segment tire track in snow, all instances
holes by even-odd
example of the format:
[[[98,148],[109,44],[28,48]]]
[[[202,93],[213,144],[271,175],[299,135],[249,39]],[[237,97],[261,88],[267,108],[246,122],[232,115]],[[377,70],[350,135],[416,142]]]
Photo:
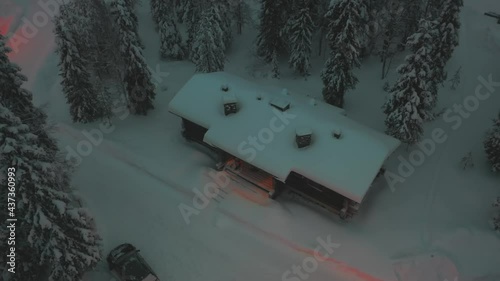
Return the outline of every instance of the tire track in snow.
[[[104,139],[101,144],[97,146],[94,145],[93,148],[96,148],[107,153],[117,160],[130,166],[138,170],[162,183],[168,186],[173,188],[181,194],[191,197],[195,195],[192,191],[181,186],[170,180],[165,179],[158,176],[152,173],[143,167],[139,165],[134,161],[124,155],[111,146],[107,144]],[[71,127],[67,125],[59,122],[56,126],[56,130],[69,136],[78,141],[86,140],[82,134]]]
[[[375,277],[356,268],[351,266],[346,263],[336,259],[319,254],[315,253],[315,250],[310,248],[304,247],[294,243],[291,241],[277,234],[270,232],[259,227],[241,218],[230,212],[220,208],[219,212],[234,221],[270,239],[278,242],[286,246],[291,249],[303,254],[310,256],[319,255],[325,262],[329,262],[334,265],[336,270],[340,273],[347,275],[351,277],[356,277],[360,280],[365,281],[382,281],[384,280]]]
[[[100,150],[106,152],[114,158],[136,169],[166,185],[172,188],[191,199],[198,195],[190,189],[180,185],[172,181],[157,175],[148,170],[144,167],[138,164],[130,158],[125,156],[124,153],[118,151],[113,147],[105,142],[107,142],[105,139],[99,146],[92,146],[96,147]],[[251,190],[252,191],[245,190],[245,186],[235,186],[238,184],[236,181],[229,185],[230,193],[238,196],[257,205],[266,206],[267,193]],[[57,123],[56,130],[69,136],[78,141],[87,140],[82,134],[70,126],[62,123]],[[227,187],[222,187],[218,190],[222,191],[214,198],[211,199],[220,204],[220,201],[225,199],[229,192],[223,189]]]

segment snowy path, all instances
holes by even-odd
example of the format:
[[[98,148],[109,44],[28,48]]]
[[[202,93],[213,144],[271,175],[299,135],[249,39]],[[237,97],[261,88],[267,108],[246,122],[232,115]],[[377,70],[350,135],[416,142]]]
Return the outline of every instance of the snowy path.
[[[244,227],[248,230],[269,243],[281,245],[287,251],[291,250],[304,257],[310,256],[314,256],[314,248],[310,248],[299,245],[281,236],[255,225],[230,211],[223,208],[217,205],[215,218],[219,225],[226,218],[233,224],[235,223]],[[107,154],[118,161],[127,165],[133,169],[138,171],[148,177],[154,179],[160,183],[163,187],[168,189],[172,188],[179,195],[189,200],[196,194],[188,190],[188,187],[177,184],[171,180],[153,173],[148,169],[143,166],[137,164],[137,156],[130,156],[130,152],[118,151],[105,140],[101,145],[97,146],[98,151],[92,153],[99,153],[101,156]],[[383,280],[372,276],[337,259],[331,257],[321,256],[326,260],[325,264],[331,264],[330,266],[326,265],[327,269],[333,271],[342,280],[379,281]],[[58,124],[59,132],[71,137],[75,141],[81,141],[86,138],[77,131],[69,126],[62,124]],[[222,225],[228,224],[226,220]],[[222,226],[223,230],[228,228]],[[313,275],[320,274],[319,271]],[[209,209],[205,212],[209,214]]]

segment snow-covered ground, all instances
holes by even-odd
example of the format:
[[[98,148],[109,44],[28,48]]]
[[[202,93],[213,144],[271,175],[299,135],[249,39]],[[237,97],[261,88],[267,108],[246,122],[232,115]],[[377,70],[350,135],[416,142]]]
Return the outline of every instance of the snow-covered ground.
[[[378,181],[358,216],[346,225],[334,217],[286,200],[271,201],[264,195],[231,184],[187,223],[179,210],[179,203],[194,207],[195,189],[202,191],[212,180],[214,161],[195,146],[185,142],[180,135],[180,120],[167,111],[168,102],[194,73],[194,66],[187,62],[166,62],[158,60],[159,40],[150,17],[148,0],[139,6],[140,34],[146,46],[145,55],[152,69],[170,73],[160,83],[154,110],[147,117],[127,116],[117,117],[112,131],[102,132],[103,141],[88,146],[88,157],[84,155],[73,180],[95,217],[104,240],[104,254],[119,243],[130,242],[137,246],[162,280],[248,281],[253,280],[287,280],[382,280],[389,281],[498,280],[500,276],[500,238],[490,229],[491,203],[496,195],[500,195],[500,177],[489,174],[482,146],[483,135],[500,108],[500,85],[480,88],[482,96],[491,91],[489,97],[479,101],[477,107],[461,117],[452,110],[426,127],[429,140],[434,129],[441,129],[447,137],[444,143],[435,143],[434,151],[391,189],[384,180]],[[460,45],[449,65],[450,76],[462,65],[461,83],[456,91],[450,90],[448,85],[441,89],[439,107],[453,110],[454,105],[472,101],[480,82],[486,80],[500,81],[500,27],[495,20],[482,14],[487,10],[500,11],[499,0],[466,0],[463,10]],[[52,26],[49,22],[11,57],[31,80],[26,86],[34,92],[36,103],[45,107],[53,123],[62,148],[85,149],[90,142],[83,132],[97,132],[101,124],[72,124],[59,83],[57,57],[53,52]],[[307,80],[293,76],[283,60],[281,80],[265,78],[267,68],[257,63],[250,48],[255,37],[255,30],[245,29],[242,36],[237,35],[228,57],[226,71],[263,84],[275,85],[321,98],[321,83],[319,76],[325,57],[314,56],[312,76]],[[357,72],[360,82],[355,91],[347,94],[346,109],[348,116],[379,131],[384,130],[382,106],[385,96],[380,78],[380,65],[377,58],[369,58]],[[12,14],[18,17],[10,21],[10,31],[19,33],[23,25],[19,18],[23,15],[29,19],[41,9],[36,0],[16,1],[22,9]],[[388,161],[387,170],[397,174],[401,161],[415,155],[416,148],[401,147]],[[110,281],[111,277],[104,264],[85,278],[90,281]],[[331,252],[323,247],[317,269],[306,271],[313,262],[314,250],[326,242],[336,243]],[[463,171],[459,160],[469,152],[473,154],[474,167]],[[396,77],[394,69],[405,56],[401,55],[393,66],[389,81]],[[297,265],[306,276],[294,274]]]

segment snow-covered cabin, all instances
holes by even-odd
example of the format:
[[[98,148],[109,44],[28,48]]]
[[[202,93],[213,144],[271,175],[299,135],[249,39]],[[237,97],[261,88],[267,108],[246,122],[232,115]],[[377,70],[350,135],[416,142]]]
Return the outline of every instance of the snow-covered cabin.
[[[360,124],[346,117],[344,110],[295,92],[257,84],[224,72],[196,74],[178,92],[169,105],[169,111],[182,118],[184,138],[198,142],[216,151],[222,157],[218,166],[235,176],[242,178],[267,191],[273,199],[283,189],[289,189],[298,194],[342,215],[355,213],[388,156],[400,145],[399,141]]]

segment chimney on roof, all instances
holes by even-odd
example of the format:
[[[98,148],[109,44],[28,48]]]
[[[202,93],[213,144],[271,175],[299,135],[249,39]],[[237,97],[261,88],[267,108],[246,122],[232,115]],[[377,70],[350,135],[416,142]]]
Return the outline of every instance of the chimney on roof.
[[[227,92],[223,94],[223,103],[224,113],[226,116],[235,113],[237,113],[238,109],[237,102],[238,104],[236,96],[232,93],[229,93]]]
[[[337,139],[341,139],[342,137],[343,136],[341,131],[339,130],[334,130],[332,134],[333,137]]]
[[[270,101],[270,105],[280,110],[281,111],[285,111],[289,109],[290,107],[290,102],[287,100],[279,98],[275,98]]]
[[[298,148],[301,148],[305,147],[310,146],[310,145],[312,141],[312,130],[306,127],[307,128],[300,128],[296,129],[296,141]]]

